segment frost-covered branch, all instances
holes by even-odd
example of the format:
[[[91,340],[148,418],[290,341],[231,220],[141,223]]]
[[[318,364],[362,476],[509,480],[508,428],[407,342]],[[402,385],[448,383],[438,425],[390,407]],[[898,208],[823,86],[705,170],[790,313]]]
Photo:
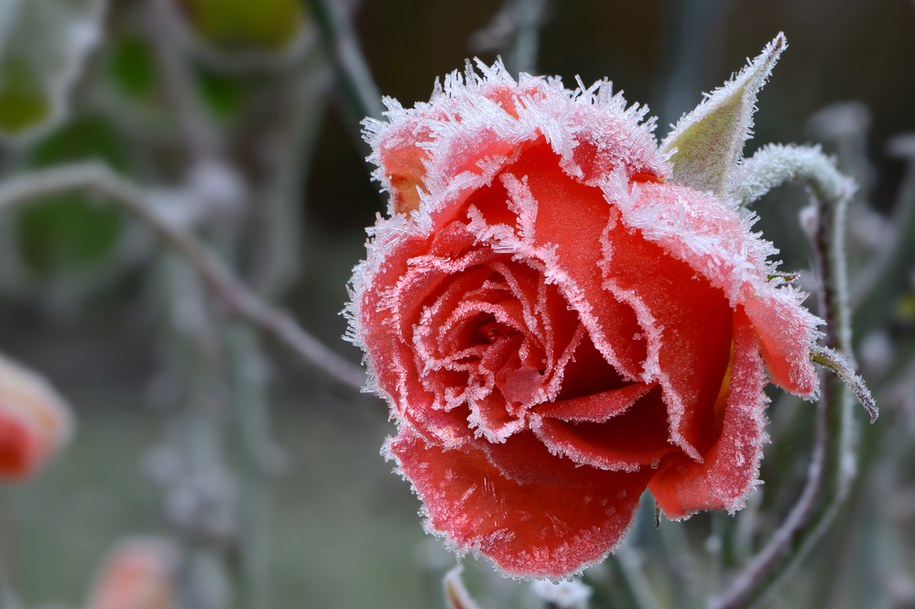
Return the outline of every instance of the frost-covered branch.
[[[728,590],[712,604],[715,609],[745,609],[758,606],[791,574],[826,529],[845,500],[856,471],[856,422],[852,413],[849,387],[837,375],[824,379],[816,415],[814,447],[804,489],[788,516],[771,537],[768,544],[744,567]],[[812,240],[821,283],[820,311],[827,323],[825,341],[830,353],[838,352],[844,360],[851,362],[851,338],[844,245],[844,221],[846,204],[853,191],[853,182],[839,173],[834,166],[818,149],[771,146],[760,151],[744,165],[743,179],[735,182],[740,185],[736,190],[742,200],[751,201],[787,180],[803,180],[812,191],[818,224]]]
[[[289,315],[262,300],[236,278],[219,259],[197,241],[195,237],[153,207],[146,192],[136,185],[115,173],[105,165],[91,162],[38,171],[9,178],[0,187],[0,213],[7,210],[62,191],[85,190],[103,195],[105,201],[118,205],[144,223],[188,263],[200,277],[207,287],[219,297],[230,313],[275,338],[325,374],[342,384],[354,389],[360,389],[365,381],[362,369],[338,355],[304,329]]]
[[[730,191],[740,204],[745,205],[751,204],[776,187],[789,182],[800,181],[808,185],[820,201],[847,201],[855,191],[855,184],[853,180],[839,172],[833,160],[826,155],[817,147],[807,147],[771,144],[764,147],[743,163],[734,178]]]

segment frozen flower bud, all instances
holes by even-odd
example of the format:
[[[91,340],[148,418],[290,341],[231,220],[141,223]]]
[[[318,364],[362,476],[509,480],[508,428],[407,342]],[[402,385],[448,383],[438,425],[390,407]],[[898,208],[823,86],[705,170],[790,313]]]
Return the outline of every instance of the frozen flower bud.
[[[0,477],[11,479],[23,479],[29,477],[63,446],[67,443],[72,432],[73,422],[69,409],[63,400],[44,379],[14,362],[0,355]]]
[[[136,537],[122,541],[110,551],[96,577],[87,609],[174,609],[178,607],[174,575],[178,558],[176,549],[167,541],[151,538]]]

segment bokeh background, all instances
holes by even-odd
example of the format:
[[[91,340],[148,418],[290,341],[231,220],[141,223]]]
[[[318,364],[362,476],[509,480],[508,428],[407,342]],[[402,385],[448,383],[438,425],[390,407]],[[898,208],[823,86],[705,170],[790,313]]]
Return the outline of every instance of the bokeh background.
[[[116,540],[137,533],[175,538],[199,560],[195,578],[205,582],[199,607],[253,607],[243,588],[246,547],[262,553],[263,586],[271,607],[428,609],[441,606],[438,580],[454,561],[421,531],[417,501],[378,453],[392,427],[383,402],[340,386],[267,339],[247,362],[265,374],[270,423],[266,475],[246,478],[246,420],[232,405],[240,390],[209,369],[207,317],[214,308],[189,274],[129,217],[82,191],[58,195],[0,217],[0,350],[44,373],[75,408],[79,427],[69,447],[35,479],[0,486],[0,557],[23,607],[83,606],[99,564]],[[347,279],[363,252],[364,230],[385,207],[365,164],[355,108],[339,84],[306,4],[293,0],[118,0],[107,3],[95,29],[91,0],[20,0],[69,17],[18,19],[0,12],[0,179],[74,162],[99,160],[161,198],[163,205],[225,255],[239,274],[344,357],[358,363],[360,353],[341,340]],[[477,55],[488,62],[511,47],[514,29],[506,7],[543,5],[535,69],[588,83],[607,75],[630,101],[647,102],[659,119],[659,134],[783,30],[791,44],[760,97],[755,132],[746,153],[767,142],[823,143],[863,185],[849,231],[852,273],[864,274],[898,227],[903,204],[915,205],[905,174],[913,153],[898,136],[915,130],[915,5],[909,0],[747,0],[518,2],[397,0],[328,1],[351,19],[367,66],[380,92],[409,105],[429,97],[434,80]],[[803,573],[773,606],[915,607],[915,496],[912,349],[915,306],[910,247],[899,271],[861,317],[859,358],[885,412],[878,426],[864,430],[864,480]],[[806,463],[810,407],[776,399],[772,416],[783,432],[766,453],[764,490],[786,488],[759,520],[782,515]],[[796,217],[807,195],[788,185],[759,203],[760,229],[783,250],[787,269],[805,269],[810,256]],[[524,585],[493,581],[486,566],[470,566],[468,575],[484,607],[536,606]],[[188,78],[195,112],[182,111],[169,60]],[[684,529],[701,554],[712,524],[699,516]],[[98,38],[76,62],[67,24]],[[662,606],[679,606],[661,576],[651,573]],[[235,529],[256,531],[262,538],[250,547],[233,539]],[[227,524],[213,533],[194,525],[194,518]],[[241,527],[253,508],[253,530]],[[812,602],[826,589],[831,602]],[[47,92],[65,82],[60,96]]]

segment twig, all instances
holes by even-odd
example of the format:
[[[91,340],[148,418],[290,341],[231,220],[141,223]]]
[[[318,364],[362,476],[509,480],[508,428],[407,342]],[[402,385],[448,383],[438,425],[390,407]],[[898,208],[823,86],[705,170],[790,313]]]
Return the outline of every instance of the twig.
[[[366,116],[381,117],[382,111],[381,98],[349,20],[342,12],[338,0],[306,0],[308,6],[321,34],[324,45],[332,60],[342,88],[355,116],[359,120]]]
[[[717,609],[744,609],[759,606],[795,568],[823,533],[846,498],[855,473],[856,456],[853,444],[856,432],[848,388],[837,376],[824,379],[820,400],[817,407],[814,447],[806,484],[796,504],[768,543],[739,574],[729,589],[712,604]],[[849,183],[817,149],[786,147],[767,147],[747,162],[753,172],[745,177],[757,179],[745,191],[759,197],[758,187],[765,184],[769,189],[788,179],[801,179],[810,187],[817,210],[818,224],[814,239],[814,248],[821,281],[820,311],[827,323],[825,343],[851,360],[851,338],[844,248],[844,214],[847,201],[853,191]],[[766,167],[767,157],[774,162],[771,167]]]
[[[215,293],[232,314],[273,337],[331,378],[350,388],[361,389],[365,379],[363,371],[337,354],[304,329],[289,315],[260,299],[231,273],[223,263],[189,233],[164,217],[153,208],[143,190],[98,162],[88,162],[37,171],[12,177],[0,186],[0,212],[62,191],[77,190],[93,191],[106,196],[105,200],[118,205],[136,217],[156,233],[190,265],[209,289]]]

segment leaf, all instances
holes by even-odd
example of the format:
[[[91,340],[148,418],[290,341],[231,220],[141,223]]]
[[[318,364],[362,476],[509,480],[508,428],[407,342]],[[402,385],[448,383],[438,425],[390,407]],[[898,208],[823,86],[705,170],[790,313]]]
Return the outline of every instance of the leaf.
[[[10,211],[0,224],[0,289],[4,294],[39,301],[53,309],[58,306],[70,307],[114,284],[123,273],[140,262],[147,251],[140,227],[128,221],[123,212],[115,207],[100,205],[92,192],[70,191],[46,196],[25,207]],[[116,171],[124,172],[133,166],[132,149],[119,132],[102,116],[95,115],[67,121],[33,143],[21,158],[29,168],[46,168],[89,159],[104,162]]]
[[[112,43],[108,69],[112,79],[122,91],[133,97],[143,97],[154,91],[158,75],[154,55],[148,42],[139,36],[128,34],[122,34]]]
[[[719,194],[727,192],[732,174],[742,159],[744,144],[751,134],[758,92],[768,79],[772,69],[787,45],[787,41],[783,33],[779,33],[759,55],[730,80],[710,94],[694,109],[683,116],[662,143],[662,150],[670,155],[673,182]]]
[[[201,37],[224,51],[251,50],[279,51],[289,44],[299,33],[303,21],[302,0],[259,0],[255,2],[248,0],[178,0],[185,10],[193,27]]]
[[[0,140],[20,140],[31,136],[59,120],[66,112],[66,97],[74,81],[81,71],[87,55],[101,36],[100,26],[107,3],[103,0],[6,0],[0,8]]]

